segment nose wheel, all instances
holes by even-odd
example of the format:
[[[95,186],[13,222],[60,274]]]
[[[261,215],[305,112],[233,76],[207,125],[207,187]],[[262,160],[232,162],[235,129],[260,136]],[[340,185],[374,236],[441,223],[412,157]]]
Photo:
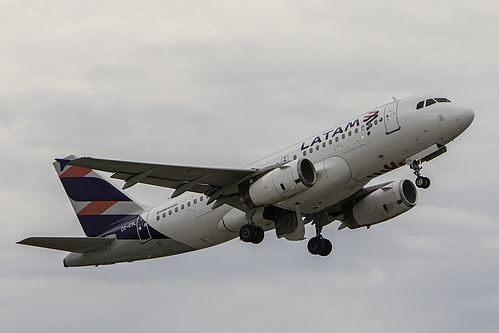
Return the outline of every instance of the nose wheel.
[[[415,183],[417,187],[421,188],[426,189],[430,186],[431,182],[429,178],[427,177],[419,176],[418,178],[417,176]]]
[[[413,172],[417,177],[415,183],[417,187],[425,189],[429,188],[429,187],[431,183],[430,179],[421,175],[422,164],[420,160],[415,160],[409,165]]]

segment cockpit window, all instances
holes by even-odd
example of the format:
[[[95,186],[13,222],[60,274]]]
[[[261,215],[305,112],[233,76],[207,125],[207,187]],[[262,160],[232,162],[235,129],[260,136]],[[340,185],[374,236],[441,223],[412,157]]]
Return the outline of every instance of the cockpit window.
[[[417,103],[416,108],[418,110],[429,106],[434,104],[438,102],[439,103],[452,102],[448,99],[446,98],[431,98],[426,100],[424,100]],[[426,105],[425,103],[426,101]]]
[[[437,102],[433,99],[427,99],[426,102],[426,107],[430,106],[431,105],[436,103]]]
[[[441,103],[444,102],[450,102],[450,100],[446,98],[435,98],[436,101]]]

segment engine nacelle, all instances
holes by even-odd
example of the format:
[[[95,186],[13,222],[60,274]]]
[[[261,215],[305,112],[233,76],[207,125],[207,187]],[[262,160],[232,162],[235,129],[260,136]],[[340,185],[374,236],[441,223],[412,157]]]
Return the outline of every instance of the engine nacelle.
[[[343,222],[351,229],[368,226],[386,221],[403,213],[411,209],[417,204],[418,196],[416,187],[410,180],[407,179],[392,183],[371,193],[345,212],[344,218]]]
[[[274,169],[252,183],[251,181],[239,187],[246,207],[253,208],[279,202],[284,199],[290,197],[311,187],[315,184],[317,177],[315,168],[313,164],[310,160],[302,158],[303,159],[294,160],[288,164],[279,167]]]

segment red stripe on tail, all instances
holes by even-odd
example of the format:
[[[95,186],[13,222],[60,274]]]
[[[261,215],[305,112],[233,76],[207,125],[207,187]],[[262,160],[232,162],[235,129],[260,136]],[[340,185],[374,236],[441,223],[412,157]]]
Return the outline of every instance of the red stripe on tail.
[[[93,171],[91,169],[74,166],[71,166],[71,167],[59,176],[60,177],[83,177]]]
[[[86,206],[79,212],[78,211],[77,215],[100,215],[102,214],[111,207],[119,201],[94,201],[92,202],[91,202]]]

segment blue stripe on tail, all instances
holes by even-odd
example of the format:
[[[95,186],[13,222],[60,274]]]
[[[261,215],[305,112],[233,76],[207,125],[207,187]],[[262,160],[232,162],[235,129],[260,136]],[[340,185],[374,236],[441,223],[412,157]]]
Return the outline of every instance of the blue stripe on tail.
[[[102,179],[89,177],[79,177],[63,178],[61,177],[60,179],[67,194],[72,200],[79,201],[132,201],[131,199],[113,185]]]

